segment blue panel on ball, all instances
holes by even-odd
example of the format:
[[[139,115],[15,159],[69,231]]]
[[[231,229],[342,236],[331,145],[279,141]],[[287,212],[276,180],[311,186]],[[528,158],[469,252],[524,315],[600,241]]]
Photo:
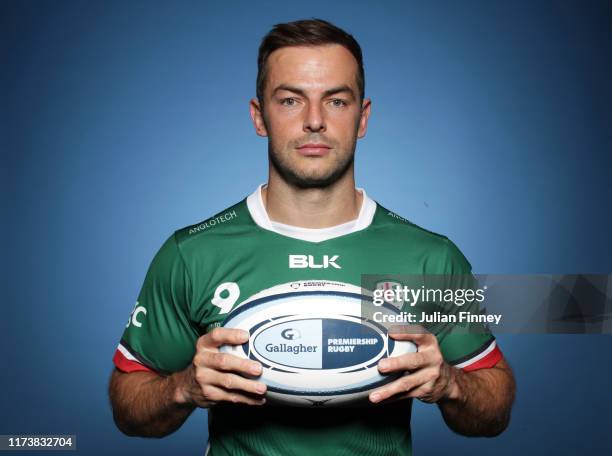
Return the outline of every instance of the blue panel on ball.
[[[395,340],[389,337],[388,340],[387,345],[388,343],[387,350],[388,354],[390,355],[393,351],[395,347]]]
[[[358,365],[369,361],[376,357],[382,349],[383,345],[383,340],[380,334],[372,328],[366,325],[349,321],[337,319],[327,319],[323,321],[323,369],[335,369],[348,367]]]

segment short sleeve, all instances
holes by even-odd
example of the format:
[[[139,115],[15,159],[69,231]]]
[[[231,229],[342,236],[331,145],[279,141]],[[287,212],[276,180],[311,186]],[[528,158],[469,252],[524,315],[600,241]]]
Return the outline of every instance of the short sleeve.
[[[166,241],[157,253],[150,265],[136,303],[112,360],[116,367],[124,372],[143,371],[150,371],[165,375],[184,369],[191,361],[195,353],[195,345],[199,334],[197,326],[193,324],[190,315],[191,281],[174,234]]]
[[[462,305],[457,305],[453,303],[446,307],[447,313],[455,316],[455,322],[450,322],[439,326],[435,332],[443,356],[449,364],[467,371],[493,367],[503,356],[494,336],[486,325],[476,322],[461,322],[460,313],[474,315],[478,315],[480,311],[479,303],[476,299],[464,300]],[[476,290],[477,282],[472,272],[470,263],[452,241],[447,239],[446,250],[441,264],[447,289],[454,290]]]

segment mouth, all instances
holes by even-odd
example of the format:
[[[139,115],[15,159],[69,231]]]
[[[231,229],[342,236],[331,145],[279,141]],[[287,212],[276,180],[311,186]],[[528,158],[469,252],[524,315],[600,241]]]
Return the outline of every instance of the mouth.
[[[328,153],[331,147],[323,143],[307,143],[297,148],[298,152],[302,155],[307,156],[322,156]]]

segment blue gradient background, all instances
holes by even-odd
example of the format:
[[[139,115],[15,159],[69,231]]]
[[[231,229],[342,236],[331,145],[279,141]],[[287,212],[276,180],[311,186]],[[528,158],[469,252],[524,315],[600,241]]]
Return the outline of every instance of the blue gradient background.
[[[424,227],[445,234],[460,246],[478,273],[612,273],[612,184],[612,13],[611,2],[320,2],[163,2],[0,2],[0,145],[2,153],[2,306],[0,353],[2,357],[0,433],[75,433],[82,454],[201,454],[207,438],[205,410],[197,410],[177,433],[161,440],[127,438],[114,427],[106,391],[112,356],[152,257],[168,234],[239,201],[266,177],[266,140],[255,136],[246,106],[254,91],[258,42],[274,23],[309,17],[323,17],[352,32],[364,47],[367,93],[374,101],[368,136],[357,145],[357,180],[376,200]],[[610,336],[503,336],[498,339],[518,378],[518,396],[510,428],[497,439],[470,439],[454,435],[445,426],[436,407],[416,404],[412,422],[415,454],[580,454],[611,449]]]

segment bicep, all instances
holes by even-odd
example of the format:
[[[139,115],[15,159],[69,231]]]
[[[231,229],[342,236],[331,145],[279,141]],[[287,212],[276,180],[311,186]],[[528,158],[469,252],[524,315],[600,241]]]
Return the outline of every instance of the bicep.
[[[510,365],[507,362],[504,358],[501,358],[493,367],[493,368],[507,371],[512,372]]]
[[[513,403],[515,392],[515,379],[511,367],[503,357],[494,366],[487,368],[480,369],[465,373],[467,378],[472,377],[477,378],[481,388],[486,388],[503,402],[509,404]]]
[[[141,384],[143,382],[149,381],[155,378],[159,377],[159,375],[151,372],[142,371],[126,372],[122,371],[116,367],[114,367],[111,373],[109,384],[109,395],[112,402],[119,401],[123,391],[127,388],[128,390],[135,385]]]
[[[494,369],[498,372],[503,372],[507,384],[507,388],[512,395],[514,395],[514,391],[516,386],[515,378],[512,370],[505,358],[501,358],[495,365],[492,369]]]

